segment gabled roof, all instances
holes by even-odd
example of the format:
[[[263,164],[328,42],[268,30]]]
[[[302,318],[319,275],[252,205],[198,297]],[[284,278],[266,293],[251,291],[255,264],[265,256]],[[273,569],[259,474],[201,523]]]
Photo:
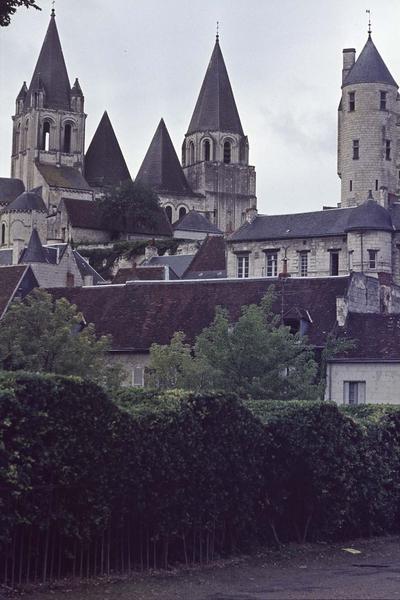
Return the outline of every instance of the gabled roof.
[[[233,320],[240,316],[242,306],[260,302],[270,286],[274,286],[276,297],[274,309],[278,315],[294,307],[309,312],[312,321],[307,332],[310,342],[318,346],[323,346],[329,333],[336,328],[336,297],[344,295],[347,289],[349,277],[331,278],[305,278],[275,279],[271,282],[263,279],[204,281],[146,282],[134,282],[126,285],[55,289],[50,291],[55,298],[64,297],[76,305],[88,322],[94,323],[97,335],[112,334],[112,350],[148,352],[152,343],[168,344],[176,331],[183,331],[191,344],[202,330],[212,322],[217,306],[225,307]]]
[[[219,235],[223,235],[223,233],[216,225],[211,223],[205,216],[194,210],[190,210],[177,221],[172,226],[175,231],[190,231],[210,234]]]
[[[158,257],[158,256],[152,258],[148,261],[146,263],[147,266],[168,266],[179,279],[183,277],[183,276],[190,266],[195,255],[167,255]]]
[[[93,285],[98,285],[105,282],[104,278],[91,266],[77,250],[73,250],[73,254],[77,265],[83,280],[85,276],[89,276],[93,277]]]
[[[379,83],[391,85],[397,88],[397,84],[378,51],[372,40],[371,35],[370,34],[363,49],[355,63],[347,75],[342,87],[362,83]]]
[[[7,206],[7,211],[38,211],[47,212],[46,207],[42,198],[39,194],[33,191],[28,192],[24,192],[20,195]]]
[[[51,165],[37,162],[36,166],[43,177],[49,186],[70,189],[90,190],[90,187],[78,169],[72,167]]]
[[[185,278],[189,279],[196,276],[196,273],[202,272],[207,274],[212,273],[218,274],[220,271],[226,275],[226,265],[225,242],[224,238],[221,236],[207,236],[198,251],[190,265],[190,269],[185,274]]]
[[[235,133],[244,135],[239,115],[223,57],[217,36],[215,45],[200,92],[190,123],[187,134],[202,131],[215,131]]]
[[[10,303],[16,295],[23,297],[33,289],[33,287],[38,287],[38,283],[30,267],[26,265],[14,265],[12,266],[4,266],[0,267],[0,318],[2,318]]]
[[[84,200],[72,198],[63,198],[62,202],[67,214],[70,223],[73,227],[85,229],[92,229],[115,232],[116,231],[122,231],[121,224],[121,220],[116,213],[114,220],[104,219],[101,209],[96,201]],[[151,224],[138,223],[132,220],[127,223],[127,233],[157,236],[172,236],[172,229],[164,210],[160,208],[153,220]]]
[[[105,110],[87,151],[85,157],[85,177],[91,186],[95,187],[112,186],[117,185],[124,181],[131,179],[131,177],[112,125],[107,112]]]
[[[54,11],[52,13],[47,31],[32,78],[25,101],[25,107],[30,108],[32,93],[41,87],[45,90],[45,97],[44,106],[48,108],[70,110],[70,94],[71,88],[58,33],[55,18]]]
[[[47,256],[39,237],[39,236],[37,231],[35,227],[32,231],[30,239],[27,248],[23,250],[22,254],[19,260],[20,264],[33,263],[49,263]]]
[[[0,177],[0,205],[7,205],[24,192],[25,188],[24,183],[20,179],[8,178],[4,178]]]
[[[162,192],[180,195],[194,195],[187,181],[163,119],[161,119],[137,175],[136,180],[157,192]]]

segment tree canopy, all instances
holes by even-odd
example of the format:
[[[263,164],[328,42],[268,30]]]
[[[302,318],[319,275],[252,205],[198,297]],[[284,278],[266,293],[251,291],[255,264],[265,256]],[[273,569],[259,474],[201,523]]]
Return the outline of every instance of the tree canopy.
[[[198,391],[205,391],[222,389],[227,392],[235,392],[243,396],[263,398],[284,399],[313,399],[320,395],[320,387],[317,381],[318,366],[314,358],[313,348],[309,344],[306,338],[298,333],[292,334],[289,327],[284,326],[272,311],[273,293],[267,293],[259,305],[244,306],[240,317],[236,322],[232,323],[226,310],[218,306],[213,322],[198,335],[193,348],[186,344],[184,334],[180,332],[176,333],[169,346],[152,345],[150,353],[149,383],[157,388],[164,389],[176,387]]]
[[[76,307],[63,298],[53,302],[51,295],[42,290],[36,289],[21,302],[14,302],[0,323],[0,364],[4,370],[24,370],[36,372],[44,372],[79,376],[108,386],[116,384],[120,374],[116,369],[106,364],[106,353],[110,346],[109,336],[96,337],[94,324],[86,324]]]
[[[108,225],[112,222],[116,231],[121,231],[126,232],[133,226],[135,230],[148,226],[152,226],[160,213],[160,207],[158,197],[154,192],[140,183],[127,180],[119,185],[108,188],[103,196],[98,201],[102,215],[103,222]]]
[[[15,13],[19,7],[23,6],[27,8],[34,8],[38,10],[42,10],[37,4],[35,0],[1,0],[0,5],[0,27],[8,26],[11,21],[11,16],[15,14]]]

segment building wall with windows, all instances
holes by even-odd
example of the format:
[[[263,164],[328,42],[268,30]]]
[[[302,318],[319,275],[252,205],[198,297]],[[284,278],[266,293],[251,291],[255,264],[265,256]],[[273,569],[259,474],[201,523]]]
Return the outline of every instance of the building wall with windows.
[[[327,382],[325,396],[325,400],[335,402],[339,404],[385,403],[400,404],[400,397],[397,391],[400,387],[400,359],[399,361],[333,362],[329,363],[327,369]]]

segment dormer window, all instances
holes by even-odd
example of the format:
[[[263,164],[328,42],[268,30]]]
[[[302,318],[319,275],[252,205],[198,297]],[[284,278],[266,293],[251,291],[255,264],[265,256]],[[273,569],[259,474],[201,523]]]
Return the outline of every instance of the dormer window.
[[[350,112],[355,111],[356,102],[355,101],[355,92],[349,92],[349,101],[348,108]]]
[[[380,110],[387,110],[387,92],[383,91],[381,91],[380,94]]]

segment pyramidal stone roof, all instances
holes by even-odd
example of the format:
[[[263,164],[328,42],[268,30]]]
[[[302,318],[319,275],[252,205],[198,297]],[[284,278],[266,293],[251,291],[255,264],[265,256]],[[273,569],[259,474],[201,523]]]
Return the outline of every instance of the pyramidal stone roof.
[[[343,84],[345,86],[363,83],[379,83],[391,85],[397,88],[398,86],[378,51],[374,43],[373,43],[371,35],[369,35],[366,43],[358,58],[348,74]]]
[[[40,240],[37,230],[34,228],[31,235],[27,248],[23,252],[19,262],[22,263],[46,263],[48,262],[45,251]]]
[[[200,92],[190,123],[187,134],[202,131],[217,131],[233,133],[244,135],[239,115],[220,46],[218,36],[214,48]]]
[[[71,88],[55,20],[55,14],[53,10],[49,25],[34,72],[25,101],[25,106],[28,108],[31,104],[31,98],[33,93],[39,89],[44,89],[45,95],[44,106],[48,108],[70,110],[70,94]]]
[[[131,179],[129,171],[113,128],[106,110],[102,117],[85,156],[85,178],[91,186],[95,187],[110,186],[117,185],[124,181]]]
[[[136,178],[137,181],[157,192],[162,192],[180,195],[194,195],[187,181],[163,119],[161,119]]]

